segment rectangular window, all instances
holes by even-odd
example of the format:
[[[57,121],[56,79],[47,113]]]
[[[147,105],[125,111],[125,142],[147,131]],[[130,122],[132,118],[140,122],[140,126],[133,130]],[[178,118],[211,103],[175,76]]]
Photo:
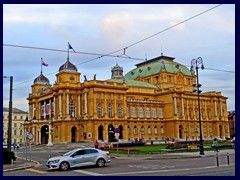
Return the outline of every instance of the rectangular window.
[[[73,103],[69,103],[69,114],[71,117],[75,117],[75,104]]]

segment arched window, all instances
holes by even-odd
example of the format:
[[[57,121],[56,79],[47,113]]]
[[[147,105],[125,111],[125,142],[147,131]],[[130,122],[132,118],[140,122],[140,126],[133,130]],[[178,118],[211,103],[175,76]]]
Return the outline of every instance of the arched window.
[[[122,109],[121,105],[118,105],[118,116],[119,118],[122,117]]]
[[[146,118],[150,118],[150,111],[149,107],[146,107]]]
[[[143,125],[141,128],[141,130],[140,130],[142,135],[145,134]]]
[[[162,125],[161,127],[161,133],[163,134],[164,133],[164,129]]]
[[[143,108],[141,107],[139,107],[139,117],[142,118],[143,118]]]
[[[97,106],[97,115],[98,117],[102,117],[102,104],[100,102]]]
[[[129,125],[127,130],[128,136],[130,133],[130,128]]]
[[[134,134],[137,134],[137,128],[138,127],[134,126]]]
[[[130,116],[129,107],[127,107],[126,110],[128,112],[126,112],[128,119]]]
[[[151,128],[152,127],[148,126],[148,134],[151,134]]]
[[[135,118],[136,118],[136,108],[134,107],[132,107],[132,117]]]
[[[71,117],[75,117],[75,104],[73,103],[69,103],[69,114]]]
[[[154,134],[157,134],[158,132],[157,126],[155,126],[154,129]]]
[[[163,112],[162,108],[159,108],[159,118],[163,118]]]
[[[110,117],[112,117],[112,105],[110,104],[108,104],[108,117],[112,118]]]
[[[157,118],[156,115],[156,108],[154,108],[156,107],[152,108],[152,114],[153,118]]]

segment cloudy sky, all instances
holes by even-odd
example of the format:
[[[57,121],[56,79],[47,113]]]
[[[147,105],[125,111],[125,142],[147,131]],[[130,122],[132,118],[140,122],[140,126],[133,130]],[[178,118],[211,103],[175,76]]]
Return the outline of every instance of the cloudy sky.
[[[51,84],[54,84],[59,67],[66,62],[67,55],[68,41],[76,52],[70,51],[70,61],[78,67],[78,70],[81,74],[81,82],[83,82],[83,75],[86,75],[88,79],[92,79],[95,73],[98,80],[105,80],[111,78],[111,68],[117,63],[122,66],[125,74],[135,68],[135,64],[142,62],[145,59],[151,59],[161,55],[161,52],[167,56],[175,57],[175,61],[184,65],[190,68],[191,60],[202,56],[205,69],[199,71],[199,79],[202,86],[202,91],[220,91],[224,96],[228,97],[228,110],[235,110],[235,5],[228,4],[224,4],[217,7],[217,4],[179,4],[175,5],[171,4],[132,4],[112,5],[102,4],[94,5],[90,4],[68,5],[49,5],[5,4],[3,7],[3,76],[13,76],[13,106],[28,112],[28,103],[26,99],[31,91],[31,86],[35,78],[40,75],[42,57],[49,67],[43,67],[43,74],[49,79]],[[4,107],[8,107],[9,99],[9,79],[3,79],[3,103]],[[97,58],[102,54],[107,54],[119,50],[110,57],[105,57]],[[14,47],[15,45],[19,46],[34,47],[30,48]],[[120,58],[116,56],[130,57],[132,58]],[[125,56],[123,50],[126,47]],[[177,26],[173,26],[179,23],[181,23]]]

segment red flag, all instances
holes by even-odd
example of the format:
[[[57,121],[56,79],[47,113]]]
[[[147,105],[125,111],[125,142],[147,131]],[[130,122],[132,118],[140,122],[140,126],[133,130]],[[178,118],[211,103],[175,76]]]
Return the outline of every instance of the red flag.
[[[47,66],[49,65],[42,60],[44,59],[41,59],[41,61],[42,65]]]

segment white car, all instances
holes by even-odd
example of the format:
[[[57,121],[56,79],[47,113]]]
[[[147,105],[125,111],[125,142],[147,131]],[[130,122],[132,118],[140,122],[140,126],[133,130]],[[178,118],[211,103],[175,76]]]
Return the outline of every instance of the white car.
[[[65,171],[69,169],[70,168],[84,166],[95,165],[99,167],[101,167],[105,166],[105,163],[110,163],[111,159],[110,158],[110,153],[107,151],[103,151],[98,149],[92,148],[86,148],[82,147],[82,148],[75,149],[68,152],[61,156],[59,156],[53,157],[47,160],[46,166],[50,169],[59,169]]]

